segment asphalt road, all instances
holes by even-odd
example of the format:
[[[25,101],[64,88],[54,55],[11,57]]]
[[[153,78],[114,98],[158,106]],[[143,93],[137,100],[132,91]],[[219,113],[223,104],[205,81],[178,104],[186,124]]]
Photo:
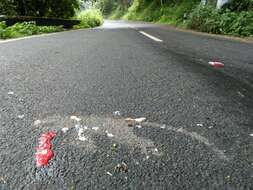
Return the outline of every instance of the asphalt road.
[[[0,43],[0,189],[118,189],[140,189],[196,190],[200,189],[253,190],[253,43],[177,30],[171,27],[151,24],[117,21],[107,21],[102,28],[64,32],[45,36]],[[47,167],[36,167],[34,156],[38,140],[42,133],[54,130],[58,133],[52,142],[55,155]],[[147,121],[138,126],[128,127],[125,121],[126,117],[146,117]],[[209,65],[208,61],[219,61],[225,64],[224,68],[214,68]],[[120,111],[121,116],[114,116],[113,111]],[[71,116],[77,116],[81,121],[71,120]],[[62,133],[62,128],[69,128],[66,133]]]

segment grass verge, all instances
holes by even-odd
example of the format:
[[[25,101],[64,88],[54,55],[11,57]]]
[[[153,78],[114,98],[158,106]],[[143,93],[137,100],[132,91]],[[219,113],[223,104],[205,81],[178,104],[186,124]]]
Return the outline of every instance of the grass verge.
[[[63,31],[63,28],[60,26],[38,26],[34,23],[36,22],[30,22],[16,23],[15,25],[7,27],[5,23],[6,22],[0,22],[0,39],[4,39],[15,38],[33,35],[47,33],[51,33],[56,32]]]
[[[33,35],[47,33],[59,32],[64,30],[62,26],[37,26],[35,22],[31,21],[33,22],[27,22],[17,23],[14,25],[7,27],[5,23],[6,22],[0,22],[0,39],[4,39],[15,38]],[[96,9],[90,9],[81,12],[75,17],[81,21],[79,25],[75,25],[73,29],[90,28],[102,25],[103,23],[103,17],[100,11]]]

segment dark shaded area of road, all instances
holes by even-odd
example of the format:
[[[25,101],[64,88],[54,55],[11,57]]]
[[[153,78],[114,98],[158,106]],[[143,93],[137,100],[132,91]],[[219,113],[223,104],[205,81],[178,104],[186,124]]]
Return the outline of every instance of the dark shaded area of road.
[[[176,30],[170,27],[149,24],[117,21],[107,21],[103,27],[95,29],[72,31],[0,44],[0,189],[174,189],[215,189],[248,190],[253,189],[253,44]],[[34,158],[35,148],[41,133],[55,129],[58,133],[52,142],[55,155],[48,167],[42,168],[36,167]],[[146,117],[148,121],[137,127],[128,127],[123,118],[130,117]],[[214,60],[225,63],[225,68],[216,69],[207,64]],[[164,41],[159,43],[138,32],[143,31]],[[127,165],[128,171],[121,170],[116,166],[123,163]],[[73,114],[83,120],[78,123],[70,119]],[[77,123],[81,126],[84,139],[80,139],[80,128],[76,127]],[[120,117],[112,116],[115,110],[122,112]],[[66,133],[62,133],[61,128],[69,128]]]

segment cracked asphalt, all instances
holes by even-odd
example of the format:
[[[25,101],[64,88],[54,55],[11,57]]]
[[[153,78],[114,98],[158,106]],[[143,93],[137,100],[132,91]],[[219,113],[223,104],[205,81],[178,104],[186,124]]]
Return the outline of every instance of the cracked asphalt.
[[[179,30],[168,26],[126,21],[106,21],[102,27],[93,29],[70,31],[44,36],[7,42],[0,42],[0,190],[14,189],[111,189],[197,190],[202,189],[253,190],[253,43]],[[53,129],[58,135],[52,140],[54,156],[47,167],[37,167],[34,156],[40,135]],[[127,117],[147,117],[146,121],[139,126],[129,127],[125,121]],[[224,68],[215,69],[208,65],[208,61],[220,61],[225,64]],[[162,40],[160,43],[142,35],[139,30]],[[70,116],[77,116],[81,121],[72,121]],[[119,110],[122,116],[114,116],[113,112]],[[61,128],[68,128],[65,134]],[[81,139],[80,134],[85,138]]]

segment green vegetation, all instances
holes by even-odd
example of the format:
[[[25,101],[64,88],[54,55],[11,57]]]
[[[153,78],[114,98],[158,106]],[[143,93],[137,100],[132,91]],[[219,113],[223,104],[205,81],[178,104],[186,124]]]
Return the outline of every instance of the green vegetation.
[[[120,7],[117,7],[109,16],[108,14],[109,19],[117,19],[122,18],[125,14],[127,12]]]
[[[30,22],[16,23],[15,25],[7,27],[4,22],[0,22],[0,39],[14,38],[32,35],[46,33],[57,32],[65,30],[60,26],[37,26],[35,22]],[[95,27],[101,25],[103,22],[103,17],[100,11],[96,9],[91,9],[80,12],[76,17],[76,18],[81,20],[81,24],[74,26],[75,29]]]
[[[233,1],[221,10],[215,10],[216,0],[208,0],[209,4],[206,6],[200,5],[200,0],[134,0],[129,6],[125,0],[97,0],[98,9],[103,10],[104,15],[111,19],[117,19],[122,18],[128,20],[134,20],[164,23],[172,24],[177,26],[211,33],[232,35],[239,36],[253,36],[253,0],[235,0]],[[106,2],[110,3],[110,5],[113,5],[111,9],[105,8],[107,7]]]
[[[222,12],[212,8],[208,6],[204,7],[198,6],[198,7],[194,9],[192,13],[190,14],[190,18],[188,19],[187,24],[188,28],[190,28],[198,30],[205,32],[219,34],[223,34],[241,36],[253,36],[253,11],[232,12],[229,10],[222,11]]]
[[[80,4],[79,0],[27,0],[1,0],[0,3],[0,15],[15,15],[30,16],[49,17],[66,18],[70,18],[75,15],[76,8],[77,9],[79,9]]]
[[[15,25],[8,27],[6,26],[4,22],[0,22],[0,39],[14,38],[26,36],[38,34],[47,33],[58,32],[63,30],[63,28],[62,27],[52,26],[35,26],[37,25],[33,22],[16,23]]]
[[[103,17],[101,12],[97,9],[91,9],[79,12],[76,16],[76,14],[79,10],[81,4],[81,0],[29,0],[0,0],[0,14],[11,15],[11,16],[16,15],[24,15],[44,17],[49,17],[72,18],[76,18],[81,20],[80,24],[73,28],[89,28],[98,26],[103,23]],[[58,32],[63,30],[63,26],[37,26],[35,22],[30,22],[16,23],[15,25],[7,27],[4,22],[0,22],[0,39],[14,38],[32,35],[45,33]]]
[[[90,28],[94,27],[99,26],[102,24],[103,24],[103,17],[101,12],[97,9],[89,9],[84,11],[83,11],[79,13],[76,17],[77,19],[81,20],[81,21],[80,25],[75,26],[76,29],[81,28]]]

